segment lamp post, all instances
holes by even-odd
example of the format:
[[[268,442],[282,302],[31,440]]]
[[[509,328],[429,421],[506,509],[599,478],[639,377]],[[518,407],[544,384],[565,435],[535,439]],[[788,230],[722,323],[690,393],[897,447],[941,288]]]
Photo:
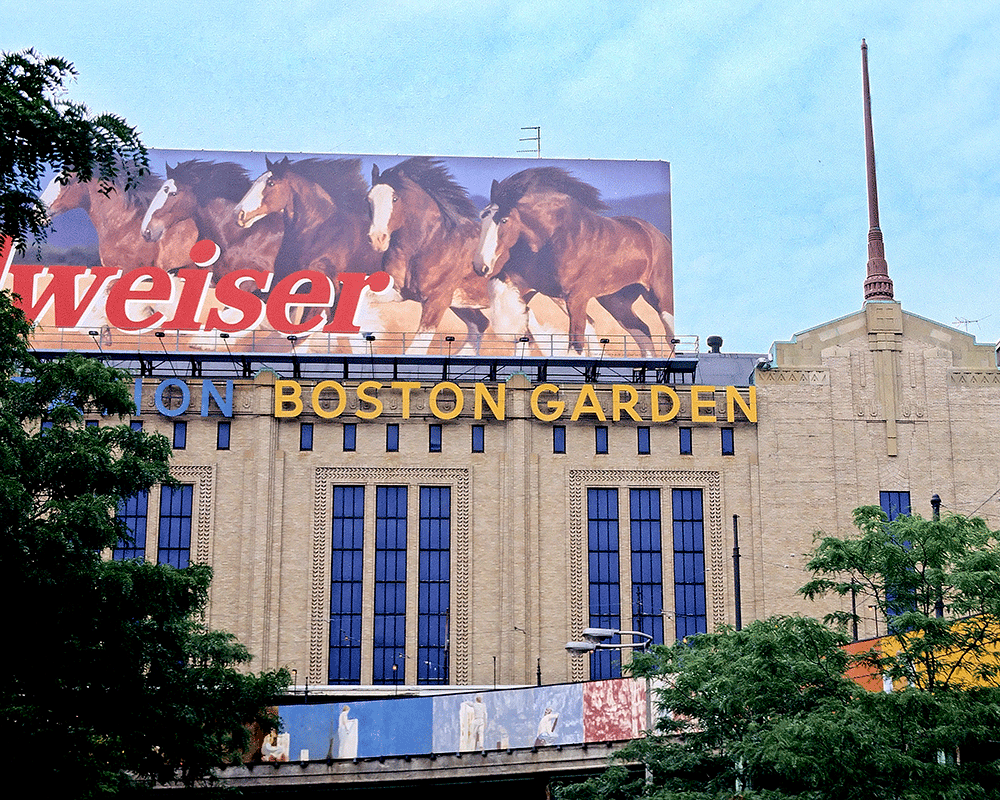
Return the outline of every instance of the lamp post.
[[[652,636],[643,632],[600,628],[588,628],[583,629],[583,641],[567,642],[566,650],[574,655],[583,655],[597,650],[610,649],[630,649],[639,648],[645,651],[652,641]],[[627,635],[632,637],[632,641],[610,644],[606,642],[617,635]],[[636,637],[640,637],[641,641],[636,641]]]

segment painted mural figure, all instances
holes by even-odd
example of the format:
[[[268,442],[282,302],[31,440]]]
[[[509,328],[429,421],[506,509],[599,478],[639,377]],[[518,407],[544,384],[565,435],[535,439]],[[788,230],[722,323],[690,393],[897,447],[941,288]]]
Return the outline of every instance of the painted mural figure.
[[[338,758],[352,759],[357,757],[358,747],[359,721],[348,717],[350,709],[349,705],[344,705],[341,710],[338,722]]]
[[[488,718],[488,713],[481,695],[477,695],[474,703],[467,700],[462,702],[460,709],[460,751],[472,751],[485,749],[485,734]]]
[[[264,762],[284,762],[289,761],[290,734],[286,733],[278,733],[277,730],[272,730],[265,738],[261,746],[261,757]]]
[[[534,742],[535,746],[548,746],[556,743],[557,738],[555,734],[555,729],[559,715],[549,707],[545,711],[539,722],[536,738]]]

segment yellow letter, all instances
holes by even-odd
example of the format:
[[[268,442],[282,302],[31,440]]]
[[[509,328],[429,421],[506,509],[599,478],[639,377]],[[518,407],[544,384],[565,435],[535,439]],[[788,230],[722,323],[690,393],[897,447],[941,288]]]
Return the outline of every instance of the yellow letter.
[[[342,414],[346,406],[346,393],[342,385],[337,382],[330,380],[326,380],[318,383],[312,391],[311,399],[313,411],[319,416],[326,419],[331,419],[337,417]],[[328,411],[322,408],[320,401],[320,393],[327,388],[332,389],[336,394],[338,399],[335,406],[332,410]]]
[[[612,385],[613,401],[613,421],[619,421],[623,410],[628,414],[630,418],[636,421],[641,421],[640,416],[635,412],[634,407],[637,401],[638,397],[637,391],[630,385],[616,385]],[[626,401],[622,401],[621,396],[622,392],[626,393],[630,398]]]
[[[727,412],[727,422],[734,422],[735,412],[735,405],[738,404],[745,415],[748,421],[756,423],[757,419],[756,394],[756,386],[749,386],[748,397],[749,404],[745,403],[737,388],[732,386],[726,386]]]
[[[714,386],[692,386],[690,391],[691,395],[691,419],[695,422],[716,422],[716,417],[714,414],[710,415],[702,415],[700,409],[715,408]],[[712,392],[712,399],[703,399],[699,396],[705,392]]]
[[[484,383],[475,383],[474,406],[474,418],[478,420],[482,419],[482,407],[484,399],[492,412],[493,416],[496,420],[501,421],[505,419],[505,390],[506,386],[503,384],[497,384],[497,396],[495,401],[488,391],[488,387]]]
[[[275,404],[274,417],[279,418],[291,418],[299,416],[303,410],[303,404],[301,398],[301,385],[295,380],[275,380]],[[285,405],[292,407],[286,410]],[[291,392],[285,392],[287,388]]]
[[[573,411],[571,417],[571,421],[575,421],[579,419],[580,415],[584,413],[594,414],[599,421],[606,421],[606,417],[598,401],[594,387],[590,384],[583,384]]]
[[[549,412],[542,412],[539,407],[538,401],[539,397],[542,392],[550,392],[558,394],[558,388],[554,385],[547,382],[536,387],[533,391],[531,397],[531,406],[533,414],[537,419],[544,421],[552,421],[557,419],[563,414],[565,407],[565,403],[560,400],[551,400],[545,402]]]
[[[464,397],[462,391],[459,386],[452,382],[441,382],[432,387],[429,398],[429,407],[436,418],[447,420],[453,419],[460,414],[464,406]],[[440,409],[437,402],[438,395],[445,390],[451,391],[455,398],[455,406],[452,411],[446,412]]]
[[[392,389],[401,389],[401,407],[403,419],[409,419],[410,415],[410,394],[411,390],[420,388],[420,382],[404,382],[396,381],[391,383]]]
[[[650,390],[651,396],[651,407],[652,421],[657,422],[664,422],[669,421],[675,418],[679,412],[680,408],[680,400],[675,390],[671,387],[659,385],[653,385]],[[671,403],[671,407],[665,414],[660,412],[660,396],[665,394]]]
[[[374,419],[381,415],[383,411],[383,402],[375,395],[368,394],[369,389],[379,390],[382,386],[382,383],[370,380],[359,384],[356,391],[359,402],[359,407],[354,415],[363,419]],[[360,402],[367,402],[374,407],[370,410],[363,410],[360,406]]]

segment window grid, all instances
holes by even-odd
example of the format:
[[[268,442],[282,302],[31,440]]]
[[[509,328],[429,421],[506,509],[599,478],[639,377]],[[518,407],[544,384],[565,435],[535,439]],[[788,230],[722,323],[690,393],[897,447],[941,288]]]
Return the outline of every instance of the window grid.
[[[619,547],[618,490],[614,488],[588,488],[588,561],[589,583],[589,627],[620,629],[620,582]],[[590,676],[592,680],[621,677],[621,655],[619,650],[598,650],[591,653]]]
[[[450,551],[451,487],[420,487],[418,622],[417,682],[421,684],[447,684],[449,680]]]
[[[126,541],[123,537],[115,546],[112,553],[113,560],[140,560],[145,558],[148,504],[148,491],[142,491],[124,500],[119,503],[116,515],[128,530],[131,541]]]
[[[377,486],[376,491],[376,507],[373,642],[373,684],[403,683],[405,678],[406,564],[407,486]]]
[[[663,644],[663,600],[660,490],[655,488],[643,489],[632,488],[630,492],[630,533],[633,630],[640,631],[652,636],[652,644]]]
[[[364,486],[334,486],[333,494],[329,664],[328,679],[330,684],[359,684],[361,680],[361,648],[363,591]]]
[[[703,500],[701,489],[672,489],[676,637],[680,640],[689,635],[707,631],[705,572]]]
[[[170,565],[179,568],[187,567],[190,562],[192,512],[193,486],[186,484],[178,486],[162,486],[160,500],[159,533],[157,563]]]

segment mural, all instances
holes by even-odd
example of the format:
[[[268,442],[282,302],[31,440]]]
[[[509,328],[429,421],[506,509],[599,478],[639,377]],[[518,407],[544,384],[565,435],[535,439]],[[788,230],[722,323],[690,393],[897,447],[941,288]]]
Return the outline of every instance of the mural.
[[[175,350],[288,351],[290,341],[299,351],[427,354],[446,348],[452,354],[587,354],[601,338],[614,337],[610,347],[639,356],[668,355],[674,331],[670,211],[669,164],[658,162],[495,159],[447,157],[328,156],[161,150],[151,152],[151,172],[134,189],[103,194],[93,184],[51,182],[42,195],[53,220],[53,231],[37,262],[0,245],[1,285],[20,295],[22,306],[38,325],[37,346],[56,349]]]
[[[635,738],[648,728],[645,683],[631,679],[615,679],[606,681],[414,698],[404,698],[338,703],[285,706],[278,709],[284,723],[285,751],[294,761],[463,752],[513,748],[538,747]]]

